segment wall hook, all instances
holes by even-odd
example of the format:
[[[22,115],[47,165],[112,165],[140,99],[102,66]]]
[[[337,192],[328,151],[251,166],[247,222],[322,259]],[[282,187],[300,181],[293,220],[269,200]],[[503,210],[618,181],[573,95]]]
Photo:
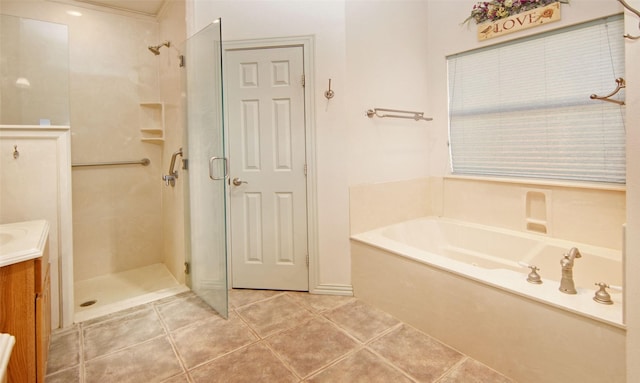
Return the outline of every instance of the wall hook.
[[[18,159],[20,154],[17,148],[17,145],[14,145],[13,157],[14,159]]]
[[[596,94],[592,94],[590,97],[591,99],[605,101],[615,103],[621,105],[625,105],[625,102],[623,101],[613,99],[609,98],[613,96],[616,94],[622,89],[626,88],[626,83],[624,79],[625,78],[620,77],[615,80],[617,86],[615,90],[609,94],[605,96],[597,96]]]
[[[335,94],[333,90],[331,90],[331,79],[329,79],[329,83],[328,90],[324,92],[325,97],[329,100],[334,97]]]
[[[634,8],[624,0],[618,0],[626,9],[633,13],[637,16],[640,17],[640,11]],[[636,40],[640,39],[640,35],[636,36],[633,36],[627,33],[626,32],[623,36],[623,37],[631,40]],[[639,26],[640,28],[640,23]]]

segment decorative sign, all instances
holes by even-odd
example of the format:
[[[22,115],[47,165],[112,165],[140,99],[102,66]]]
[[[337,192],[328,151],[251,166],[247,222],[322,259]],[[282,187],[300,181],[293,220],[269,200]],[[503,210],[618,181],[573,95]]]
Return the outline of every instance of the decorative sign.
[[[478,41],[494,38],[541,25],[560,20],[560,2],[556,2],[546,6],[538,8],[497,20],[480,24],[477,27]]]

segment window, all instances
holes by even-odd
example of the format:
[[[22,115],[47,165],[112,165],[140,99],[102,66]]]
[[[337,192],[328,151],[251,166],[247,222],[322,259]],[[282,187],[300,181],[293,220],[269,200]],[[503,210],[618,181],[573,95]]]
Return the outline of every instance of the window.
[[[448,57],[450,137],[450,149],[452,172],[458,174],[538,178],[625,183],[625,142],[624,107],[614,103],[590,99],[590,94],[607,95],[616,88],[615,78],[624,77],[624,63],[623,20],[620,15]],[[624,100],[623,90],[613,98]]]

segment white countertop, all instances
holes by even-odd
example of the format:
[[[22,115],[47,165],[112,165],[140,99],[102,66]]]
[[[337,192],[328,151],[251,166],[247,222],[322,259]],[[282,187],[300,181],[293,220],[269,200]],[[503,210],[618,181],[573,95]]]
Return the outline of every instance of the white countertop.
[[[42,256],[46,246],[46,242],[48,237],[49,225],[46,220],[35,220],[31,221],[19,222],[0,225],[0,267],[2,267],[32,259],[37,258]]]

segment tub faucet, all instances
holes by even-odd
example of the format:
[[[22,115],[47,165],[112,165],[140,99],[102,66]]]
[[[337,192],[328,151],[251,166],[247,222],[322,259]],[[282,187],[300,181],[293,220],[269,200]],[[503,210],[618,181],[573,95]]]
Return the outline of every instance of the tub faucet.
[[[577,292],[573,278],[573,271],[574,259],[582,256],[579,250],[575,247],[572,247],[568,253],[564,255],[560,262],[562,269],[562,276],[559,289],[562,292],[568,294],[576,294]]]

